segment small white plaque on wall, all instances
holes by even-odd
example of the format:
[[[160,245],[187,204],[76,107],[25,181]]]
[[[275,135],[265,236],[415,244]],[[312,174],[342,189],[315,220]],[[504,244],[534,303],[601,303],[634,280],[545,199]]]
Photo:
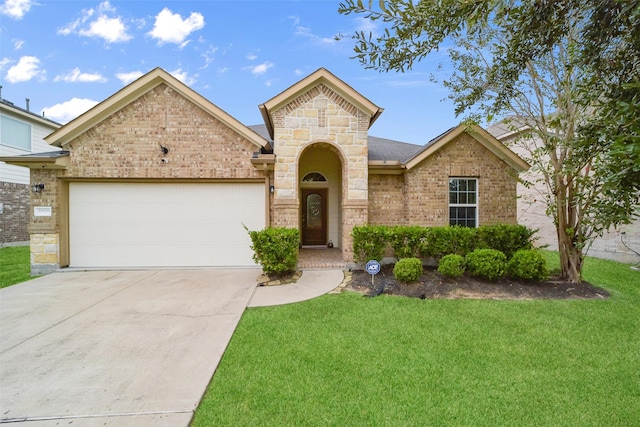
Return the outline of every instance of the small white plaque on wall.
[[[46,206],[35,206],[34,209],[34,216],[39,217],[48,217],[52,216],[52,207]]]

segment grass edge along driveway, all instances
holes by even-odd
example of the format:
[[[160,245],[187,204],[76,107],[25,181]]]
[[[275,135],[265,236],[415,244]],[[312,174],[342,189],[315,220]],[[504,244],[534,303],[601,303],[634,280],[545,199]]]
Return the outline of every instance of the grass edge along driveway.
[[[30,246],[10,246],[8,247],[0,248],[0,289],[9,286],[29,280],[35,277],[30,275]]]
[[[340,425],[359,426],[378,425],[595,426],[639,426],[640,418],[640,274],[621,263],[588,258],[584,270],[585,280],[608,289],[612,295],[606,300],[523,301],[465,300],[424,300],[385,296],[369,299],[350,293],[326,296],[303,303],[285,306],[247,309],[195,415],[192,425]],[[557,266],[557,253],[548,253],[552,267]]]

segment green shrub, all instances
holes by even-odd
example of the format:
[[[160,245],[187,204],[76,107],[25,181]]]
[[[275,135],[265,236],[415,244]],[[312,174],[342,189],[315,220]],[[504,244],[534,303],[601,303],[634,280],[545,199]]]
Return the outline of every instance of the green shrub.
[[[298,260],[299,232],[297,229],[268,227],[260,231],[252,231],[245,228],[249,234],[252,241],[251,249],[254,251],[253,260],[262,266],[264,272],[268,274],[280,274],[292,272],[296,270]]]
[[[507,271],[508,275],[514,278],[539,281],[545,281],[549,276],[549,271],[547,266],[545,257],[537,250],[518,250],[507,264]]]
[[[394,252],[394,256],[399,259],[414,257],[418,257],[420,253],[420,246],[421,242],[425,237],[429,230],[428,228],[416,226],[397,226],[389,228],[387,240]]]
[[[466,255],[467,270],[471,275],[484,278],[488,280],[494,280],[503,276],[506,269],[506,257],[504,253],[498,250],[492,249],[478,249]]]
[[[453,277],[459,277],[463,275],[465,270],[465,260],[462,256],[455,254],[449,254],[441,258],[438,267],[437,271],[442,274],[446,276]]]
[[[355,226],[352,230],[354,257],[357,262],[366,262],[373,259],[381,262],[387,247],[387,237],[389,233],[389,228],[384,226],[370,226]]]
[[[538,231],[522,225],[509,225],[500,224],[496,225],[490,225],[480,226],[477,230],[477,240],[476,249],[482,248],[495,249],[503,252],[509,260],[518,250],[525,249],[529,249],[533,248],[534,234]]]
[[[422,263],[420,259],[416,258],[403,258],[396,263],[393,270],[394,277],[398,280],[404,282],[411,282],[416,281],[422,276],[423,270]]]
[[[419,252],[423,257],[439,259],[449,254],[456,254],[464,256],[476,248],[476,229],[467,227],[457,226],[447,226],[443,227],[433,227],[429,228],[429,232],[424,234],[424,238],[420,241]]]

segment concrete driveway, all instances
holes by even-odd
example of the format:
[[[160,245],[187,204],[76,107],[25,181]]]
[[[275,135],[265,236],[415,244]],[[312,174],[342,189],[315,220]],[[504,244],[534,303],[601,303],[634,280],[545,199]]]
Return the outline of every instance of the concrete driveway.
[[[31,426],[67,425],[82,426],[187,426],[256,287],[259,269],[225,270],[101,271],[56,273],[21,284],[0,290],[0,423],[16,423]]]

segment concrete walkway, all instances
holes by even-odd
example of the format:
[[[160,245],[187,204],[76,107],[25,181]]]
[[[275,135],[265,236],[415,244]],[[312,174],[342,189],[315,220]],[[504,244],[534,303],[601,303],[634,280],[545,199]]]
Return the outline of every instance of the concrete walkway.
[[[246,307],[286,304],[319,296],[335,288],[342,282],[343,274],[341,270],[304,271],[297,284],[256,288],[259,269],[216,270],[168,270],[65,272],[52,274],[0,290],[0,423],[40,427],[72,424],[76,426],[187,426],[211,378]]]
[[[255,292],[247,307],[259,307],[281,305],[304,301],[323,295],[337,288],[342,282],[344,278],[344,273],[340,270],[304,270],[301,276],[296,283],[286,285],[257,287]]]

